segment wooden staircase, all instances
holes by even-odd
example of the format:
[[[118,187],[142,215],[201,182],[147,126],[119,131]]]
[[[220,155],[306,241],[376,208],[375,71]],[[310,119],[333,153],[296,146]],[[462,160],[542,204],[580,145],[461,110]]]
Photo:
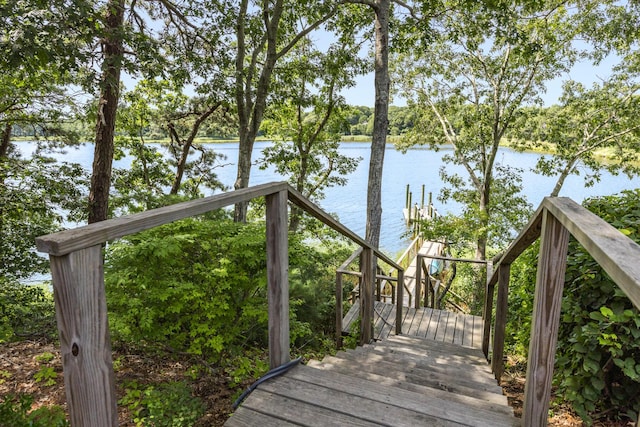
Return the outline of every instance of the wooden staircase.
[[[391,335],[386,340],[325,357],[322,361],[311,361],[306,365],[296,366],[281,376],[268,380],[257,387],[229,419],[225,426],[286,426],[290,425],[319,426],[357,425],[362,426],[415,426],[419,425],[438,426],[466,425],[471,426],[511,426],[519,424],[494,378],[481,350],[424,338]]]

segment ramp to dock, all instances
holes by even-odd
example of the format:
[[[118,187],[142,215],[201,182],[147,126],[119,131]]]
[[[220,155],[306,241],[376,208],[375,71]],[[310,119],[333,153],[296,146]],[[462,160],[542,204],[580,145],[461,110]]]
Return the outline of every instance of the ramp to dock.
[[[437,341],[466,346],[480,349],[482,345],[482,334],[483,322],[482,317],[429,308],[421,308],[403,307],[403,319],[402,330],[404,335],[433,339]],[[395,331],[396,311],[396,305],[378,301],[374,304],[374,330],[373,339],[378,340],[383,340],[387,338]],[[343,334],[350,334],[357,323],[360,306],[358,299],[351,307],[345,316],[343,322]]]
[[[279,377],[268,380],[257,387],[224,425],[232,427],[237,426],[400,426],[511,426],[519,425],[500,388],[493,377],[480,349],[402,335],[389,336],[386,340],[352,350],[341,351],[320,361],[311,361],[306,365],[299,365]]]

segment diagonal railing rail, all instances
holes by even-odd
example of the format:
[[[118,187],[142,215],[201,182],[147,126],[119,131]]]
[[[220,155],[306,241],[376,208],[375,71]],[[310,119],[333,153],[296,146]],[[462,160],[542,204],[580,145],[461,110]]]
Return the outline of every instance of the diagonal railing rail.
[[[36,241],[38,250],[49,254],[64,373],[65,390],[72,426],[118,426],[115,386],[104,284],[103,245],[109,241],[174,221],[198,215],[260,197],[266,197],[266,238],[269,350],[270,364],[273,368],[289,362],[289,310],[287,201],[292,202],[320,221],[354,242],[362,248],[361,304],[363,308],[361,327],[361,341],[370,342],[372,337],[373,301],[375,274],[375,257],[396,268],[401,279],[403,271],[401,267],[284,182],[275,182],[177,204],[39,237]],[[402,286],[397,286],[397,301],[402,301]]]
[[[495,286],[498,286],[492,356],[492,367],[498,381],[503,371],[503,358],[508,296],[510,266],[524,251],[540,237],[540,245],[527,367],[525,393],[522,420],[524,426],[543,426],[547,424],[547,420],[560,318],[560,309],[565,276],[569,234],[577,240],[629,298],[636,308],[640,308],[640,246],[602,219],[568,198],[545,198],[527,226],[497,261],[493,275],[488,279],[486,296],[487,304],[491,308]],[[491,323],[491,309],[484,320]],[[485,328],[485,339],[488,343],[489,338]]]

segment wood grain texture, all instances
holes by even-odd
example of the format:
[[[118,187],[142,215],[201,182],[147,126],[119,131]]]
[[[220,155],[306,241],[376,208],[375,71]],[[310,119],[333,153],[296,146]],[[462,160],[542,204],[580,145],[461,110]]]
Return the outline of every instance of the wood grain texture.
[[[640,246],[602,219],[570,199],[566,198],[545,198],[543,204],[548,211],[562,223],[576,239],[602,267],[612,279],[625,293],[636,307],[640,309]]]
[[[404,293],[404,273],[402,270],[398,270],[397,273],[398,284],[396,287],[397,296],[396,294],[396,318],[395,333],[399,335],[402,334],[402,328],[404,319],[407,312],[405,307],[403,307]]]
[[[335,319],[336,321],[336,344],[337,348],[341,348],[342,346],[343,315],[343,284],[342,277],[343,273],[339,272],[336,272],[336,285],[335,289],[336,307]]]
[[[349,238],[363,248],[368,248],[373,250],[376,257],[380,259],[389,265],[396,269],[404,269],[389,257],[372,246],[365,240],[333,218],[333,217],[324,211],[318,206],[306,198],[300,193],[291,187],[289,185],[288,190],[288,197],[291,202],[304,209],[309,214],[336,231]]]
[[[360,344],[367,344],[373,339],[374,301],[374,286],[375,270],[373,249],[368,248],[364,248],[361,256],[362,276],[360,287],[360,316],[361,322],[360,329]]]
[[[528,357],[523,414],[523,425],[528,426],[547,426],[547,421],[559,324],[562,294],[564,284],[569,233],[562,223],[545,209],[542,216],[542,231],[535,292],[529,351]]]
[[[260,185],[244,189],[177,204],[119,218],[112,219],[36,238],[36,243],[38,251],[58,256],[89,247],[177,220],[187,218],[241,202],[285,190],[289,187],[286,182],[280,182]]]
[[[504,370],[504,363],[503,359],[508,307],[508,292],[510,276],[510,265],[506,264],[501,264],[498,268],[498,289],[496,303],[496,314],[494,330],[493,349],[491,358],[492,364],[492,369],[495,375],[496,380],[500,382],[501,376]]]
[[[65,389],[71,424],[75,426],[90,426],[105,427],[118,425],[115,388],[115,380],[111,357],[111,350],[104,285],[104,275],[101,244],[62,256],[50,256],[56,315],[60,339],[64,375]]]
[[[267,270],[268,317],[269,339],[269,356],[271,369],[275,368],[290,361],[289,347],[290,343],[289,330],[289,294],[288,271],[288,257],[287,192],[284,190],[277,193],[266,195],[266,236]]]

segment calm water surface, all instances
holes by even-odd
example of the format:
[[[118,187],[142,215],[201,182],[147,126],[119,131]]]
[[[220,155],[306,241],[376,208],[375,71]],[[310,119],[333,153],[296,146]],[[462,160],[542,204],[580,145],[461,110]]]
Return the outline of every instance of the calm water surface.
[[[420,203],[421,188],[424,184],[427,192],[432,192],[435,206],[440,213],[459,213],[460,207],[455,204],[442,205],[435,199],[442,186],[439,174],[443,155],[450,150],[444,149],[437,152],[423,148],[414,148],[403,154],[389,145],[385,152],[383,179],[381,248],[394,257],[406,247],[408,240],[404,235],[406,230],[402,212],[405,202],[406,185],[410,185],[414,202]],[[340,148],[342,154],[362,158],[357,170],[348,177],[348,184],[343,187],[335,187],[326,190],[326,198],[317,203],[325,210],[338,215],[342,223],[358,234],[364,237],[366,212],[366,199],[370,148],[369,143],[343,143]],[[535,207],[550,193],[555,183],[555,178],[542,177],[531,172],[540,154],[520,153],[507,149],[501,149],[496,162],[522,168],[524,192],[529,202]],[[613,194],[622,190],[640,187],[640,179],[630,179],[624,175],[615,176],[603,171],[602,180],[591,188],[585,188],[582,177],[572,176],[567,179],[560,195],[570,197],[579,203],[589,197]],[[209,146],[228,157],[223,166],[214,169],[221,182],[231,189],[237,172],[238,143],[222,143]],[[93,148],[90,144],[71,150],[59,158],[82,164],[87,170],[91,169]],[[273,169],[261,170],[254,166],[251,173],[250,185],[283,180]],[[270,142],[256,142],[253,155],[254,160],[259,158],[263,149],[268,146]],[[20,144],[20,148],[26,156],[33,148],[28,144]],[[114,167],[126,167],[131,160],[125,159],[114,163]],[[459,172],[465,177],[464,171],[460,168]]]

